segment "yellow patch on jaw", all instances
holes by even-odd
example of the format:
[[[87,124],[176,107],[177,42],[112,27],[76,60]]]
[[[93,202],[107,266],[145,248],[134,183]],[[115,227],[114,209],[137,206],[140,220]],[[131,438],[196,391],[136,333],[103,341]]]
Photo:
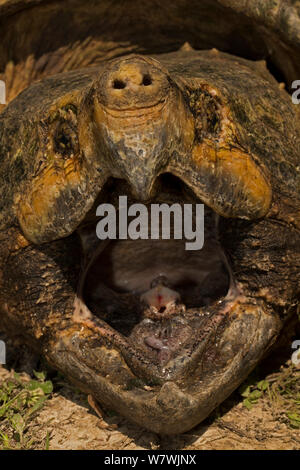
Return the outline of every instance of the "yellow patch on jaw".
[[[213,172],[218,178],[226,180],[227,184],[231,183],[233,187],[236,187],[236,194],[240,193],[244,194],[245,198],[254,209],[257,217],[261,217],[265,215],[269,208],[271,203],[272,193],[270,185],[260,169],[256,164],[250,155],[236,148],[232,148],[224,147],[218,148],[206,142],[196,146],[193,150],[192,157],[194,161],[199,168]],[[220,214],[225,216],[228,214]]]
[[[49,167],[40,175],[36,178],[30,188],[23,194],[18,196],[17,200],[15,200],[17,207],[17,216],[25,236],[29,236],[29,238],[35,238],[35,234],[39,234],[42,227],[49,223],[49,215],[55,206],[55,202],[67,187],[71,188],[76,187],[80,184],[82,177],[75,161],[71,158],[64,162],[64,168],[57,168]]]

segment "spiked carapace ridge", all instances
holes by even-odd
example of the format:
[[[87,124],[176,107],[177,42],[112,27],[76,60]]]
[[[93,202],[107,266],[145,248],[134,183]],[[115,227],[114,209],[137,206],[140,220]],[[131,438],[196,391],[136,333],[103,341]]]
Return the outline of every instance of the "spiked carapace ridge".
[[[233,1],[195,2],[175,1],[169,17],[168,35],[157,34],[161,21],[153,2],[143,3],[131,11],[137,22],[128,22],[122,12],[126,2],[119,2],[118,29],[114,21],[116,8],[104,1],[94,2],[88,13],[80,0],[63,2],[59,16],[57,2],[7,1],[0,8],[5,44],[14,28],[27,40],[0,55],[0,75],[6,80],[9,103],[0,115],[0,325],[12,334],[20,335],[76,384],[106,406],[158,433],[172,434],[188,430],[202,420],[241,383],[273,344],[290,315],[296,310],[299,297],[300,266],[299,157],[299,117],[290,97],[262,63],[215,50],[222,40],[226,51],[261,60],[255,41],[249,48],[248,31],[258,32],[266,51],[277,37],[274,12],[268,2],[258,10],[237,7]],[[205,240],[203,250],[185,251],[185,240],[143,239],[98,240],[96,208],[104,202],[117,207],[120,196],[127,196],[128,205],[143,203],[148,209],[153,204],[204,204]],[[298,37],[297,23],[294,28],[280,30],[281,44],[268,58],[277,77],[292,77],[298,66],[288,55],[290,35]],[[198,51],[186,44],[180,51],[164,53],[176,47],[177,17],[184,7],[188,9],[180,31],[194,46],[215,48]],[[41,42],[36,17],[43,21],[51,43]],[[212,26],[224,17],[224,32]],[[265,23],[264,28],[256,26],[257,13]],[[212,24],[208,32],[202,15]]]

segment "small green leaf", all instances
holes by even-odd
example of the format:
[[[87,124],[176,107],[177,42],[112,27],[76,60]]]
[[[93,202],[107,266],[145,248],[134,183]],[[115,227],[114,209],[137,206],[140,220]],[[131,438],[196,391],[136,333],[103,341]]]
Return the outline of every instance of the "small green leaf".
[[[288,416],[289,419],[300,423],[300,414],[296,413],[289,413]]]
[[[36,380],[32,380],[27,384],[26,388],[31,391],[35,390],[39,388],[46,394],[50,394],[53,390],[53,386],[51,381],[41,382],[40,382]]]
[[[249,400],[249,398],[248,400],[247,398],[243,400],[243,404],[249,411],[252,407],[252,404]]]
[[[19,383],[21,383],[21,378],[19,373],[18,375],[18,373],[14,371],[14,379]]]
[[[245,397],[246,399],[249,396],[250,392],[250,386],[248,386],[244,385],[246,386],[241,386],[240,388],[240,392],[241,396]]]
[[[42,396],[29,410],[26,415],[26,417],[30,416],[31,415],[36,411],[40,409],[43,405],[47,398],[46,396]]]
[[[290,420],[290,426],[296,429],[300,429],[300,422],[292,420]]]
[[[45,443],[45,450],[49,450],[50,438],[50,434],[48,430],[47,433]]]
[[[25,422],[21,414],[17,413],[13,415],[10,421],[11,421],[12,426],[15,431],[16,432],[21,436],[25,428]]]
[[[4,402],[4,403],[8,400],[8,396],[6,392],[4,390],[0,390],[0,402]]]
[[[7,393],[10,395],[11,392],[16,388],[16,384],[14,382],[8,381],[6,384]]]
[[[0,439],[1,439],[3,443],[3,447],[4,449],[8,449],[10,445],[9,439],[7,434],[5,434],[0,431]]]
[[[36,378],[41,381],[45,381],[46,377],[46,372],[43,372],[33,371]]]
[[[43,383],[42,382],[41,387],[42,389],[46,395],[52,393],[53,389],[53,385],[51,381],[47,381]]]
[[[262,381],[258,382],[257,386],[259,390],[263,391],[267,390],[269,386],[269,382],[266,380],[260,380]]]
[[[31,391],[41,388],[41,383],[39,381],[35,380],[32,380],[25,385],[27,389]]]
[[[255,399],[256,400],[261,397],[262,393],[262,391],[258,390],[254,390],[248,395],[248,398],[252,403]]]

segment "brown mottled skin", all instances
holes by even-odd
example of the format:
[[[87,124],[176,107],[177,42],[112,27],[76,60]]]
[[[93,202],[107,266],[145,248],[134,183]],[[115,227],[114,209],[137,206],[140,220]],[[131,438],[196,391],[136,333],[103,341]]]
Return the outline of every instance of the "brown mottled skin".
[[[252,59],[268,58],[288,81],[299,77],[300,25],[296,10],[287,8],[292,2],[279,1],[281,8],[275,11],[272,2],[203,1],[174,1],[166,16],[151,2],[141,2],[131,9],[132,22],[125,13],[130,1],[116,2],[110,11],[107,1],[97,1],[88,12],[81,0],[63,2],[0,0],[0,79],[6,79],[9,103],[0,115],[0,327],[22,338],[83,390],[130,419],[158,433],[173,434],[188,430],[201,421],[241,383],[272,346],[289,318],[296,311],[299,300],[300,270],[300,146],[298,109],[261,61],[252,61],[213,49],[197,51],[187,46],[175,51],[186,40],[199,50],[214,47]],[[202,202],[220,216],[220,242],[228,258],[239,294],[199,308],[186,309],[184,326],[176,316],[172,324],[175,334],[183,338],[182,349],[173,344],[172,354],[164,365],[144,353],[138,324],[129,339],[115,330],[98,315],[93,318],[72,315],[82,268],[82,248],[78,229],[94,216],[97,205],[127,191],[134,201],[159,201],[161,178],[167,172],[183,183],[195,200]],[[5,47],[15,34],[24,42]],[[161,31],[161,20],[168,17],[168,33]],[[132,255],[124,253],[124,263],[130,264]],[[223,15],[223,30],[218,24]],[[113,190],[106,185],[114,180]]]

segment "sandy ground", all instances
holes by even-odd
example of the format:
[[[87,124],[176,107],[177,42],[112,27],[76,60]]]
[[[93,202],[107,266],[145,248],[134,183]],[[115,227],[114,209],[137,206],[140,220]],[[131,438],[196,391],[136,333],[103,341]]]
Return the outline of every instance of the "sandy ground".
[[[107,418],[102,421],[85,406],[85,398],[79,395],[75,398],[66,386],[60,394],[53,397],[35,419],[31,426],[36,426],[37,431],[45,434],[46,429],[50,430],[50,449],[159,449],[296,449],[300,449],[300,432],[289,428],[280,415],[275,416],[271,409],[263,401],[255,406],[249,411],[240,403],[233,403],[228,400],[224,406],[228,408],[221,417],[212,421],[203,423],[189,433],[184,434],[173,437],[161,437],[129,423],[118,416]],[[102,429],[108,425],[117,429]]]
[[[173,450],[184,449],[188,450],[203,449],[269,449],[300,449],[300,429],[292,429],[289,424],[284,410],[270,402],[267,397],[262,398],[249,411],[243,404],[241,395],[237,391],[228,399],[205,421],[188,433],[171,437],[162,437],[130,423],[122,417],[107,411],[103,413],[103,419],[99,418],[95,412],[88,404],[86,395],[78,391],[62,377],[56,376],[54,380],[55,387],[52,396],[30,422],[28,433],[33,440],[32,449],[44,449],[47,432],[49,437],[49,449],[107,449],[111,450],[156,449]],[[2,366],[0,370],[0,383],[13,375],[13,370]]]

